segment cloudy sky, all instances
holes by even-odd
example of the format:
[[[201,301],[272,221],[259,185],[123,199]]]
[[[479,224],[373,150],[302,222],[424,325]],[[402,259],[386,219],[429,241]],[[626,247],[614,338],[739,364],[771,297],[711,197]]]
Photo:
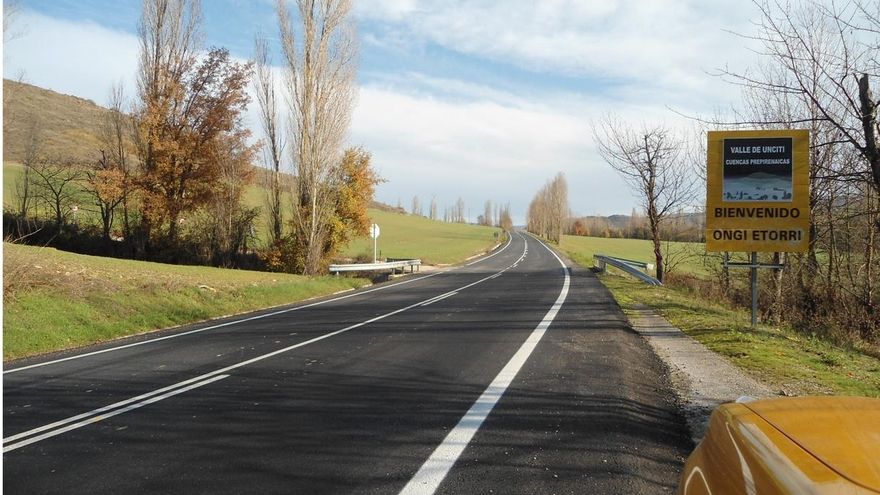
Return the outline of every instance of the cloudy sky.
[[[736,33],[750,33],[755,11],[741,0],[605,0],[599,1],[531,0],[355,0],[355,15],[361,46],[358,99],[349,140],[372,151],[375,165],[387,182],[378,188],[377,200],[409,207],[415,194],[426,204],[435,196],[441,209],[462,196],[474,220],[486,199],[511,203],[515,219],[521,222],[533,193],[556,172],[564,172],[569,182],[571,208],[579,215],[627,213],[639,202],[594,151],[591,122],[611,111],[634,123],[657,122],[683,127],[687,124],[670,109],[689,115],[711,113],[738,101],[739,91],[709,74],[721,66],[745,67],[755,55]],[[121,80],[133,93],[137,54],[136,30],[141,2],[132,0],[19,0],[23,10],[12,27],[17,36],[4,47],[4,78],[24,77],[26,82],[105,104],[110,85]],[[235,57],[250,58],[256,31],[275,36],[274,0],[202,0],[206,46],[227,46]]]

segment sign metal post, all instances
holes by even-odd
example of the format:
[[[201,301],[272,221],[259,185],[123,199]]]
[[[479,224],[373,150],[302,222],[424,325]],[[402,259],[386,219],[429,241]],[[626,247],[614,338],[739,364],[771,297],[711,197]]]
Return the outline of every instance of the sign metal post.
[[[378,224],[373,223],[370,230],[370,234],[374,241],[373,263],[377,263],[377,240],[380,234],[380,229]]]

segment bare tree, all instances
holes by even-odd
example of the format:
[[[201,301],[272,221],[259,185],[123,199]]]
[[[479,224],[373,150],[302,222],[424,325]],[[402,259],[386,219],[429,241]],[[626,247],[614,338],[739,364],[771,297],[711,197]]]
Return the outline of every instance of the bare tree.
[[[263,133],[263,161],[270,171],[267,192],[271,240],[273,244],[280,242],[283,234],[282,179],[283,130],[279,121],[278,104],[275,88],[276,82],[271,66],[272,61],[266,38],[258,34],[255,39],[255,75],[254,86],[260,111],[260,121]]]
[[[492,204],[491,200],[487,200],[484,204],[484,211],[482,217],[482,222],[479,222],[483,225],[494,225],[494,220],[493,213]]]
[[[109,96],[109,111],[105,115],[101,131],[101,143],[103,147],[97,169],[87,173],[89,185],[102,219],[105,239],[109,240],[115,209],[122,206],[124,236],[127,241],[131,233],[130,201],[133,188],[132,168],[134,164],[130,156],[131,143],[130,138],[136,135],[136,130],[131,116],[125,113],[125,97],[123,84],[112,85]]]
[[[420,201],[417,195],[413,197],[412,202],[411,214],[414,215],[418,216],[422,216],[422,210]]]
[[[568,203],[568,187],[564,174],[560,172],[554,178],[549,180],[536,194],[530,203],[527,216],[528,230],[533,233],[556,243],[560,243],[571,212]]]
[[[500,208],[499,215],[499,226],[504,230],[508,232],[513,231],[513,222],[512,218],[510,214],[510,207],[509,203],[504,206]]]
[[[304,250],[304,273],[313,274],[319,271],[323,259],[323,248],[330,218],[336,203],[335,193],[341,174],[341,159],[343,143],[349,127],[355,92],[356,58],[357,50],[353,25],[349,20],[351,0],[296,0],[301,26],[295,30],[284,0],[278,0],[277,8],[282,45],[287,66],[286,86],[290,108],[290,136],[292,159],[296,166],[297,185],[293,211],[295,236]]]
[[[773,254],[773,261],[784,261],[788,267],[773,274],[774,317],[778,321],[784,319],[811,332],[818,331],[816,321],[846,329],[859,328],[863,335],[875,334],[880,325],[876,309],[878,303],[875,278],[879,266],[876,254],[879,228],[876,197],[880,187],[877,106],[876,85],[880,70],[880,3],[858,1],[824,4],[813,2],[786,3],[775,0],[752,0],[760,12],[754,33],[741,35],[759,43],[758,62],[744,72],[718,71],[722,78],[743,88],[743,108],[730,119],[718,118],[705,122],[718,128],[806,128],[810,130],[810,221],[808,253]]]
[[[761,13],[757,22],[758,34],[743,36],[758,41],[764,46],[762,54],[772,60],[786,77],[768,79],[760,74],[756,75],[723,70],[720,74],[729,81],[746,87],[757,88],[777,94],[792,94],[804,96],[816,110],[816,114],[801,117],[800,123],[823,121],[829,123],[839,134],[831,143],[843,142],[855,147],[867,166],[862,173],[867,175],[876,190],[880,191],[880,125],[876,110],[880,102],[873,94],[870,81],[880,76],[880,58],[876,55],[880,49],[880,7],[875,3],[849,2],[827,6],[808,4],[798,9],[774,0],[752,0]]]
[[[45,159],[39,159],[31,168],[34,191],[34,199],[43,202],[50,212],[58,230],[62,230],[70,213],[77,195],[79,182],[83,176],[83,169],[75,163],[67,163],[56,165]]]
[[[44,160],[43,151],[43,129],[41,119],[36,115],[32,115],[28,120],[24,138],[24,151],[22,159],[23,172],[16,182],[14,187],[16,213],[22,218],[27,218],[31,211],[33,204],[33,193],[31,189],[34,178],[33,169]]]
[[[455,203],[452,213],[452,221],[456,223],[466,223],[467,220],[466,217],[465,203],[463,199],[459,197]]]
[[[670,213],[692,201],[695,191],[695,177],[685,149],[687,143],[663,125],[635,128],[608,115],[594,126],[594,138],[600,155],[627,183],[642,200],[651,232],[655,258],[657,279],[662,282],[664,277],[664,259],[661,241],[661,225]]]
[[[437,220],[439,219],[438,214],[438,207],[436,199],[436,196],[432,196],[431,202],[430,205],[430,219],[433,220]]]

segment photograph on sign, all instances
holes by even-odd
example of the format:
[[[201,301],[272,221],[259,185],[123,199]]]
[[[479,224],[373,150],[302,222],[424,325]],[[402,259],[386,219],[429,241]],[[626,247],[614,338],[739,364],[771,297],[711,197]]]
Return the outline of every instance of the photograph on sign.
[[[791,202],[793,191],[792,158],[792,138],[735,138],[733,139],[724,139],[723,156],[723,200],[730,202],[760,201],[765,202]]]

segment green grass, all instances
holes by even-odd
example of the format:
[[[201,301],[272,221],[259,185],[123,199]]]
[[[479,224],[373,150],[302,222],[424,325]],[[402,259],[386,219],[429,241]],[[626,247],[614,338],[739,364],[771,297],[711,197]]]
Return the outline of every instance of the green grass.
[[[804,336],[789,329],[760,325],[755,329],[750,328],[750,314],[746,311],[732,309],[726,306],[703,300],[685,291],[646,285],[628,278],[607,274],[600,277],[626,312],[644,304],[654,308],[672,324],[704,345],[771,386],[774,391],[784,390],[798,395],[817,394],[835,394],[880,397],[880,359],[860,350],[837,347],[825,341]]]
[[[15,189],[16,185],[22,176],[23,171],[23,167],[19,164],[8,162],[3,163],[3,195],[4,209],[10,209],[15,197]]]
[[[295,275],[202,267],[173,265],[79,255],[50,249],[4,243],[3,262],[4,266],[3,347],[4,361],[104,341],[122,336],[303,300],[365,285],[367,280],[342,277],[325,277],[309,278]]]
[[[654,264],[653,245],[650,240],[589,237],[564,235],[560,247],[570,258],[583,266],[593,266],[593,254],[600,254],[650,263]],[[673,271],[701,276],[708,274],[701,261],[704,253],[704,245],[700,243],[668,242],[674,265]],[[664,256],[668,258],[666,250],[667,243],[664,242]]]
[[[432,221],[426,218],[369,208],[368,213],[374,222],[380,225],[379,249],[382,257],[401,258],[419,258],[429,264],[452,264],[488,250],[497,243],[495,234],[501,232],[497,228]],[[258,184],[252,184],[245,190],[243,202],[246,206],[260,208],[260,214],[255,223],[255,233],[259,246],[264,246],[268,243],[269,217],[266,206],[266,190]],[[22,165],[6,161],[3,166],[4,208],[9,208],[14,197],[15,182],[22,176]],[[352,241],[340,254],[349,258],[372,258],[372,239],[365,237]],[[98,213],[88,211],[88,196],[80,192],[82,206],[77,220],[82,225],[87,224],[100,225]],[[287,206],[283,212],[285,219],[289,220],[291,200],[288,193],[282,204]],[[38,214],[45,216],[47,212],[40,210]]]
[[[370,209],[368,214],[380,227],[381,232],[378,241],[378,248],[381,258],[417,258],[428,264],[450,264],[460,262],[471,256],[487,251],[500,241],[500,232],[498,228],[433,221],[422,217]],[[355,240],[343,251],[342,255],[353,258],[358,257],[372,258],[373,247],[372,240],[368,237]]]

